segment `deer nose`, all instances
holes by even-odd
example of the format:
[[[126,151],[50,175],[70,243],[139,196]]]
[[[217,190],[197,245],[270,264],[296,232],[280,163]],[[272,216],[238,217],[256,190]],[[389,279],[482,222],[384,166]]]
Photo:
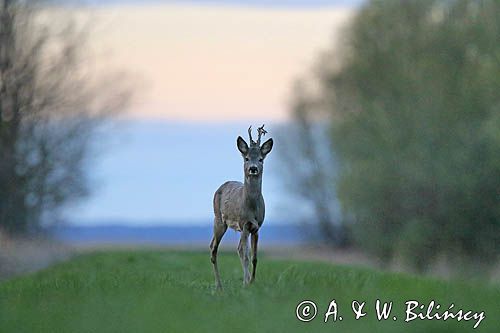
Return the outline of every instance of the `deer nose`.
[[[250,174],[257,174],[258,172],[258,168],[255,166],[251,166],[249,169]]]

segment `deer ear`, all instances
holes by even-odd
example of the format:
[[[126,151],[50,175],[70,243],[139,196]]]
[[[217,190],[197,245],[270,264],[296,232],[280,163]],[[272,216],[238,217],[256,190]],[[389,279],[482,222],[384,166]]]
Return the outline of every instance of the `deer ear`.
[[[261,153],[264,157],[270,152],[271,152],[273,145],[273,139],[271,138],[262,144],[261,149]]]
[[[237,147],[241,154],[246,155],[248,151],[249,148],[247,143],[245,141],[241,136],[238,136],[237,141]]]

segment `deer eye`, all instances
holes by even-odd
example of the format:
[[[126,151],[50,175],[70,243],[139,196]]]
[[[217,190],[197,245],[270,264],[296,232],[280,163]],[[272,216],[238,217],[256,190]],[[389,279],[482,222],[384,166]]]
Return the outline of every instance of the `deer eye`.
[[[263,162],[263,158],[261,158],[260,157],[259,162]]]
[[[245,161],[249,161],[249,158],[247,157],[245,157]]]

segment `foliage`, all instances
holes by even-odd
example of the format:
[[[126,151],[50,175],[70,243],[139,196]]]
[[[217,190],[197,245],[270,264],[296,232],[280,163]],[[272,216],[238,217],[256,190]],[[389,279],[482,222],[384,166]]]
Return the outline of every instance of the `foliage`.
[[[361,8],[346,31],[344,42],[324,56],[318,67],[316,81],[320,87],[317,101],[330,116],[333,147],[339,164],[337,192],[344,214],[354,221],[351,226],[357,245],[387,262],[398,256],[418,270],[424,270],[439,257],[455,263],[465,260],[488,264],[497,260],[500,252],[500,93],[500,2],[491,0],[411,1],[370,1]]]

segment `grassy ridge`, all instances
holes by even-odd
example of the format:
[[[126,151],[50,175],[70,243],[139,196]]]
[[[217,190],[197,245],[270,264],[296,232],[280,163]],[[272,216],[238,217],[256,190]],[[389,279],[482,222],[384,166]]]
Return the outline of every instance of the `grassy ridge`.
[[[0,332],[256,332],[319,332],[471,332],[475,321],[415,321],[404,323],[405,301],[414,299],[426,303],[434,299],[446,309],[451,302],[466,310],[485,311],[486,316],[476,332],[500,332],[500,288],[456,282],[452,283],[397,274],[382,273],[369,270],[318,263],[260,259],[256,283],[248,288],[241,288],[241,269],[236,253],[220,253],[220,267],[225,289],[222,294],[214,294],[212,273],[208,253],[164,251],[119,251],[82,255],[70,261],[35,274],[0,283]],[[318,307],[318,315],[311,323],[300,323],[295,316],[295,307],[303,299],[315,300]],[[378,322],[374,313],[374,303],[377,298],[394,302],[392,315],[399,319]],[[324,323],[323,319],[329,302],[336,298],[343,321]],[[352,318],[351,301],[355,299],[367,301],[365,317],[357,321]]]

